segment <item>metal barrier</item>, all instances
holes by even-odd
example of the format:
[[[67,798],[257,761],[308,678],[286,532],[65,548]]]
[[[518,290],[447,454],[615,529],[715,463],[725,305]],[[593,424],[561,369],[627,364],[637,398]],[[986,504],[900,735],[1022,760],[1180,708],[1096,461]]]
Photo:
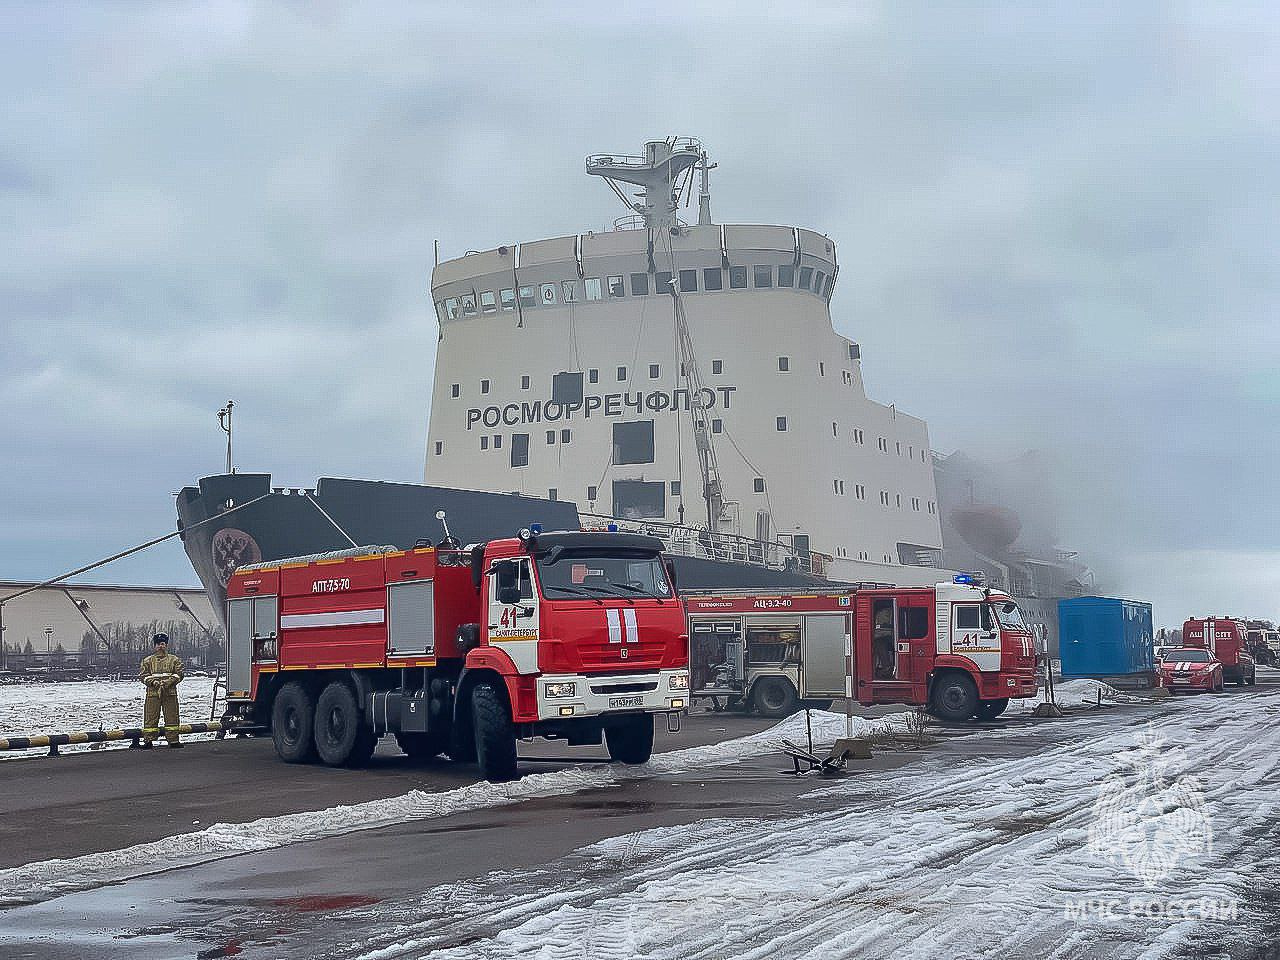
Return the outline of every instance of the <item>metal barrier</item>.
[[[0,738],[0,751],[36,749],[47,747],[49,751],[48,756],[60,756],[59,747],[63,746],[129,740],[132,746],[138,746],[143,735],[141,727],[106,731],[101,730],[61,734],[42,734],[33,736]],[[215,732],[220,740],[228,732],[235,732],[240,726],[220,721],[203,723],[183,724],[179,727],[179,735]]]

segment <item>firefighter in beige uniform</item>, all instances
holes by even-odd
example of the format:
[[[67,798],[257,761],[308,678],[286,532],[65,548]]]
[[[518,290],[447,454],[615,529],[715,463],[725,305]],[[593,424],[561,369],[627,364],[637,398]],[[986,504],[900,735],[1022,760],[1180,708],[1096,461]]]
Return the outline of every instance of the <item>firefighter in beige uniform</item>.
[[[140,679],[147,687],[144,708],[144,721],[142,731],[142,748],[149,748],[160,731],[159,723],[162,710],[164,717],[164,733],[170,747],[180,747],[177,685],[184,677],[182,660],[168,652],[168,636],[162,633],[154,636],[155,653],[142,661]]]

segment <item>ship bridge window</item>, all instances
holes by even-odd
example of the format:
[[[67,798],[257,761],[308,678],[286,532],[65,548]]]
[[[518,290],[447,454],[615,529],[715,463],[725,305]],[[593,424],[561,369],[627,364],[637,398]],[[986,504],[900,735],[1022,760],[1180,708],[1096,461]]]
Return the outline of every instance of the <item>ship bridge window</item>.
[[[668,271],[658,271],[655,276],[655,293],[671,295],[672,291],[672,273]]]
[[[555,283],[544,283],[540,285],[540,297],[542,305],[554,305],[557,301],[557,292]]]
[[[577,302],[579,298],[577,292],[577,286],[575,281],[562,281],[563,303],[570,303]]]
[[[617,422],[613,424],[613,464],[633,464],[654,462],[654,420],[645,421]]]
[[[477,311],[476,308],[476,299],[474,294],[462,297],[462,311],[464,315],[475,315]]]
[[[511,455],[511,467],[527,466],[529,462],[529,436],[526,432],[525,434],[513,434],[510,447]]]
[[[515,305],[515,293],[514,288],[508,288],[500,290],[500,300],[502,310],[507,311],[513,310]]]
[[[554,375],[552,383],[552,402],[559,404],[581,404],[583,400],[583,374],[579,372],[562,372]]]
[[[730,285],[731,289],[745,289],[747,286],[747,268],[744,266],[730,266]]]
[[[452,297],[445,299],[444,304],[445,312],[448,319],[452,320],[457,318],[459,309],[459,302],[457,298]]]
[[[480,300],[482,312],[491,313],[497,311],[497,301],[494,291],[483,291],[480,296]]]
[[[697,270],[693,269],[685,269],[679,271],[679,288],[681,293],[696,292],[698,288],[697,277]]]
[[[633,296],[643,296],[648,294],[648,275],[645,273],[631,273],[630,278],[631,292]]]
[[[587,301],[598,301],[603,299],[601,280],[598,278],[587,278],[585,281],[585,293]]]
[[[821,295],[824,281],[824,271],[819,270],[815,273],[812,291],[816,294]]]
[[[800,267],[797,286],[802,289],[809,290],[813,271],[811,267]]]
[[[664,482],[656,481],[615,480],[613,484],[613,516],[626,519],[660,518],[665,516],[665,502],[666,486]]]
[[[519,289],[519,302],[522,307],[535,306],[537,302],[535,298],[532,286],[521,286]]]
[[[704,268],[703,273],[703,286],[705,291],[720,291],[723,287],[723,276],[721,268]]]
[[[622,276],[608,276],[608,284],[609,294],[611,298],[621,298],[625,296],[625,291]]]
[[[754,265],[754,286],[757,288],[771,288],[773,285],[773,273],[772,266],[768,265]]]
[[[832,296],[834,281],[834,275],[829,275],[827,279],[823,294],[824,297],[829,300]]]
[[[780,287],[793,287],[794,283],[794,266],[790,264],[778,266],[778,272],[777,285]]]

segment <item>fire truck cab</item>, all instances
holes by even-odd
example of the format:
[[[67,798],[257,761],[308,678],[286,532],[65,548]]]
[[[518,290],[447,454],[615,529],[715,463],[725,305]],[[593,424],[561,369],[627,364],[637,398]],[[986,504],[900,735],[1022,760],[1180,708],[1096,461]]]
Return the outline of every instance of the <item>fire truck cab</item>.
[[[687,595],[692,696],[721,699],[772,716],[784,716],[804,705],[828,706],[833,699],[850,696],[862,704],[899,703],[924,705],[938,717],[952,721],[999,716],[1013,697],[1033,697],[1038,691],[1034,637],[1011,597],[963,577],[931,587],[862,586],[847,590],[813,594],[761,593]]]
[[[658,539],[614,532],[556,532],[544,534],[535,527],[515,537],[462,547],[453,542],[410,550],[370,546],[239,568],[228,585],[228,714],[268,727],[280,757],[290,763],[318,758],[329,765],[357,765],[369,759],[380,736],[392,733],[403,751],[415,758],[447,753],[456,760],[477,760],[487,779],[504,780],[516,776],[516,739],[542,735],[580,745],[605,742],[614,761],[644,763],[652,751],[655,715],[667,714],[673,726],[688,702],[687,642],[683,612]]]
[[[1184,646],[1208,648],[1223,665],[1223,679],[1238,686],[1253,685],[1256,679],[1256,668],[1254,659],[1250,652],[1245,621],[1227,617],[1189,618],[1184,624],[1182,637]]]

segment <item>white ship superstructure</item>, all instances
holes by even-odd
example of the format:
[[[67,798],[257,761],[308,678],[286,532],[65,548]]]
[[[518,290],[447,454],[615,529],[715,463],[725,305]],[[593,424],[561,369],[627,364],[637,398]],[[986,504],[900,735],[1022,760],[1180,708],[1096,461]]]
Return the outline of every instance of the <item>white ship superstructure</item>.
[[[517,243],[440,262],[431,279],[440,330],[425,472],[427,483],[573,500],[586,512],[695,530],[694,541],[743,543],[749,560],[776,560],[778,548],[802,559],[831,557],[822,570],[834,577],[868,579],[877,565],[936,564],[942,541],[927,427],[922,420],[866,398],[858,344],[834,332],[829,305],[840,272],[835,245],[828,237],[802,227],[712,223],[706,177],[712,166],[697,140],[675,139],[648,143],[644,157],[592,156],[587,172],[604,177],[634,212],[611,231]],[[681,202],[692,194],[695,178],[701,181],[698,224],[685,224],[676,217]]]

